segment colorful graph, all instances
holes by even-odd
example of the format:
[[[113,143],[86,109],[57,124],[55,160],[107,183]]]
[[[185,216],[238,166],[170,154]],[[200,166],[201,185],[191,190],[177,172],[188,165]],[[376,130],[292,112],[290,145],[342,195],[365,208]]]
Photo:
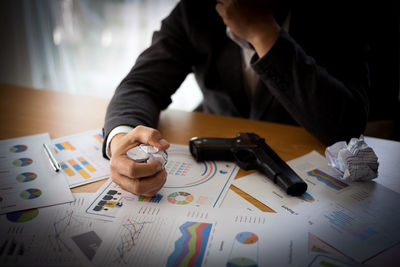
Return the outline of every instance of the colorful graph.
[[[304,200],[302,201],[310,202],[310,203],[315,201],[314,197],[308,193],[306,192],[304,193],[300,196],[297,196],[298,198]]]
[[[81,161],[81,163],[85,168],[91,172],[96,172],[96,169],[83,157],[79,157],[77,158],[80,163]]]
[[[113,208],[116,206],[120,206],[121,204],[117,201],[113,201],[111,200],[116,200],[115,195],[121,195],[121,193],[115,190],[109,190],[97,204],[93,209],[95,211],[108,210],[109,208]]]
[[[75,151],[76,149],[73,145],[69,144],[71,143],[67,141],[68,142],[64,142],[55,144],[55,146],[59,151],[68,150]]]
[[[329,175],[322,171],[318,169],[315,169],[308,172],[306,173],[310,176],[312,176],[316,178],[321,182],[324,183],[331,188],[332,188],[339,191],[340,190],[349,186],[349,185],[332,176]]]
[[[35,218],[39,215],[39,210],[35,208],[36,209],[31,209],[27,210],[14,212],[6,214],[6,218],[10,221],[16,223],[21,223],[29,221]]]
[[[239,243],[244,244],[253,244],[257,242],[259,238],[258,237],[256,234],[249,232],[242,232],[236,235],[236,239]]]
[[[168,195],[168,201],[173,204],[181,205],[185,205],[188,204],[194,200],[194,196],[186,192],[175,192]]]
[[[96,140],[102,144],[104,139],[103,135],[101,134],[95,134],[97,135],[93,135],[93,136]]]
[[[9,150],[10,152],[17,153],[23,152],[27,150],[29,148],[25,145],[16,145],[12,146]]]
[[[86,170],[83,169],[75,160],[71,159],[72,160],[68,160],[68,163],[80,174],[83,178],[87,179],[91,177],[86,171]]]
[[[65,214],[61,214],[60,218],[53,222],[52,233],[48,235],[49,241],[55,252],[61,253],[64,249],[69,252],[72,252],[71,248],[67,245],[68,243],[64,240],[64,236],[66,236],[68,232],[72,231],[72,230],[83,226],[84,222],[79,219],[78,217],[74,216],[74,211],[65,211]]]
[[[350,234],[363,241],[368,239],[374,236],[377,232],[369,226],[360,222],[356,221],[355,219],[344,212],[345,211],[339,210],[341,211],[334,211],[329,214],[324,216],[330,223],[344,231],[345,231]]]
[[[169,177],[175,176],[178,179],[169,179],[164,187],[165,188],[184,188],[196,186],[204,183],[211,179],[216,175],[217,171],[217,167],[216,163],[212,161],[208,161],[201,163],[197,163],[188,151],[180,150],[168,150],[168,157],[169,159],[165,167],[165,168],[168,173]]]
[[[250,259],[243,257],[238,257],[236,258],[230,259],[227,263],[226,267],[257,267],[258,265],[256,262]]]
[[[65,162],[60,162],[60,165],[63,171],[69,176],[73,176],[75,175],[74,171],[70,168],[69,167]]]
[[[34,189],[33,188],[25,190],[20,193],[20,197],[24,199],[34,199],[40,197],[42,195],[42,191],[39,189]]]
[[[192,164],[191,163],[183,162],[172,161],[170,165],[171,165],[170,168],[169,173],[170,173],[177,176],[185,176],[190,170],[192,166]]]
[[[103,201],[99,201],[99,202],[95,208],[92,210],[96,211],[107,210],[110,208],[113,208],[118,205],[118,202],[116,201],[107,201],[101,200]]]
[[[37,178],[37,174],[32,172],[26,172],[22,173],[16,176],[16,179],[17,181],[22,183],[29,182]]]
[[[206,249],[207,243],[211,232],[212,224],[207,223],[191,222],[187,222],[179,227],[179,229],[182,235],[175,243],[174,250],[170,256],[168,257],[167,266],[201,266]]]
[[[20,256],[24,255],[25,249],[24,243],[22,242],[18,242],[17,240],[11,239],[11,240],[5,239],[0,248],[0,256],[3,256],[4,253],[7,256],[13,256],[17,255]]]
[[[17,159],[13,161],[13,165],[19,167],[27,166],[33,163],[33,160],[29,158],[19,158],[21,159]]]
[[[151,197],[139,196],[138,201],[141,202],[148,202],[159,203],[163,197],[163,195],[159,194],[157,194]]]
[[[133,220],[127,219],[127,223],[123,224],[122,226],[122,230],[120,238],[120,243],[116,249],[117,249],[117,253],[114,262],[127,264],[127,261],[125,259],[125,255],[132,250],[136,243],[135,242],[139,237],[143,229],[145,224],[150,222],[137,222]]]

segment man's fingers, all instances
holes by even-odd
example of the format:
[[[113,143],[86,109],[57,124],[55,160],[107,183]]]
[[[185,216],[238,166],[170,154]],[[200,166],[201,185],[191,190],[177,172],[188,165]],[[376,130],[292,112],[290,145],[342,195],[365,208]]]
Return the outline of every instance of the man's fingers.
[[[169,148],[170,144],[164,139],[162,138],[153,142],[152,140],[149,144],[156,147],[160,150],[165,150]]]
[[[112,180],[116,183],[123,189],[138,195],[152,196],[158,192],[162,187],[166,181],[167,174],[165,170],[163,170],[150,177],[135,179],[130,178],[125,176],[118,173],[112,173]]]
[[[162,138],[162,137],[161,133],[157,130],[156,129],[143,126],[138,126],[127,135],[131,138],[132,138],[131,141],[135,141],[146,144],[149,144],[150,141],[158,140]]]
[[[111,170],[130,178],[138,178],[151,176],[153,175],[162,169],[162,164],[157,161],[146,163],[137,163],[130,159],[126,156],[119,156],[117,157],[115,156],[111,158],[110,166]]]
[[[112,141],[113,143],[113,150],[110,163],[111,176],[113,180],[124,189],[135,194],[139,194],[147,196],[154,195],[165,183],[167,174],[165,170],[162,170],[162,164],[157,161],[146,163],[137,163],[130,159],[126,154],[128,150],[142,143],[154,146],[161,150],[165,150],[169,147],[169,143],[164,139],[159,131],[155,129],[143,126],[138,126],[130,132],[124,135],[115,136]]]
[[[141,195],[148,196],[152,196],[155,194],[162,188],[166,181],[167,175],[166,171],[164,170],[163,170],[152,176],[140,179],[137,181],[136,188],[142,192]]]
[[[169,143],[164,139],[163,139],[161,134],[158,130],[151,128],[143,126],[137,126],[136,128],[129,133],[127,137],[130,139],[128,142],[133,143],[139,143],[148,144],[156,147],[161,150],[165,150],[169,147]]]
[[[158,130],[151,128],[143,126],[138,126],[127,134],[120,138],[119,138],[117,147],[113,153],[113,155],[119,154],[120,155],[126,154],[128,150],[142,143],[151,145],[158,148],[160,150],[165,150],[169,148],[169,143],[164,139],[163,139],[161,134]]]
[[[119,154],[117,155],[121,155],[126,154],[127,151],[132,148],[140,144],[140,143],[147,144],[148,144],[148,140],[154,138],[159,135],[159,139],[161,139],[161,134],[156,130],[155,129],[143,126],[138,126],[118,140],[118,146],[113,154],[114,155]]]

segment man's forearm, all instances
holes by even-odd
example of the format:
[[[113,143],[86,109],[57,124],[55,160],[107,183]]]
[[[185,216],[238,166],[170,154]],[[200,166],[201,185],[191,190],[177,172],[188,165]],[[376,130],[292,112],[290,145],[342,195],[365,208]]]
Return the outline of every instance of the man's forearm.
[[[312,57],[308,56],[296,42],[285,31],[281,31],[277,41],[272,49],[263,58],[253,58],[252,62],[255,70],[270,91],[298,123],[327,145],[339,140],[345,140],[360,135],[363,131],[367,120],[368,104],[366,92],[369,82],[366,63],[359,51],[353,53],[353,58],[346,58],[344,54],[342,58],[337,58],[333,66],[336,66],[336,72],[328,72],[327,69],[333,69],[328,66],[320,67]],[[359,59],[355,56],[359,53]]]

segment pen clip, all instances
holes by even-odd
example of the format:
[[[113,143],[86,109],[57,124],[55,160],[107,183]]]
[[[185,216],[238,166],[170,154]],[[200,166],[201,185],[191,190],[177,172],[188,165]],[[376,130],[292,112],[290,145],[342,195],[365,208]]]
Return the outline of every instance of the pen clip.
[[[58,162],[53,155],[49,147],[44,143],[43,146],[50,163],[53,168],[55,172],[58,172],[61,168]]]

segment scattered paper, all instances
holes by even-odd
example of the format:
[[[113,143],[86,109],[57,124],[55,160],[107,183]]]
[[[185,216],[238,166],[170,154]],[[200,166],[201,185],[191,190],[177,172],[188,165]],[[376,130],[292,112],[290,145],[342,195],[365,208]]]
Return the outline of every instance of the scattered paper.
[[[70,235],[83,230],[91,230],[96,220],[85,218],[83,211],[88,206],[88,201],[92,198],[92,194],[74,194],[76,201],[65,204],[42,208],[38,208],[10,213],[0,216],[0,266],[82,266],[79,260],[66,242]]]
[[[222,162],[208,161],[200,163],[196,162],[190,153],[187,146],[171,144],[170,148],[167,150],[168,156],[168,161],[165,167],[168,174],[166,183],[162,189],[154,196],[150,197],[138,196],[124,190],[110,180],[106,182],[100,190],[96,197],[86,211],[86,213],[104,218],[114,219],[122,212],[130,209],[129,207],[145,202],[157,203],[157,205],[170,207],[177,206],[206,206],[219,207],[233,179],[238,171],[238,167],[234,164],[230,162]]]
[[[365,137],[366,143],[373,148],[375,152],[379,159],[379,173],[378,178],[374,180],[376,182],[400,194],[399,170],[400,162],[400,142],[370,137]]]
[[[400,195],[374,182],[362,182],[346,183],[339,179],[338,175],[328,166],[326,160],[315,151],[287,163],[309,185],[306,193],[299,197],[288,196],[284,191],[260,174],[256,173],[234,180],[233,184],[244,191],[273,209],[279,214],[289,213],[297,218],[305,217],[310,227],[308,230],[343,253],[360,262],[364,261],[395,244],[400,241],[400,205]]]
[[[161,207],[153,203],[142,203],[131,208],[117,220],[102,226],[99,230],[83,232],[71,237],[75,244],[74,250],[81,253],[83,259],[95,266],[247,266],[287,266],[296,265],[307,257],[307,233],[297,230],[303,228],[303,220],[294,221],[287,217],[273,214],[222,209],[183,207]],[[96,249],[87,254],[87,245],[80,244],[86,234],[97,241]]]
[[[43,148],[43,144],[50,144],[50,138],[48,134],[39,134],[30,136],[5,140],[0,141],[0,214],[15,211],[54,205],[73,201],[74,199],[63,174],[55,172],[50,165],[49,159]]]
[[[104,158],[103,157],[101,152],[103,140],[102,130],[98,129],[90,131],[63,137],[52,140],[54,155],[59,162],[68,182],[70,188],[72,188],[106,178],[110,176],[109,161]]]
[[[347,259],[329,254],[325,253],[310,253],[310,254],[307,260],[305,263],[298,266],[319,267],[323,266],[342,267],[360,267],[365,266],[354,262],[353,262]]]
[[[248,201],[235,192],[229,189],[223,201],[220,206],[220,208],[224,208],[239,209],[249,211],[260,211],[258,208]]]

